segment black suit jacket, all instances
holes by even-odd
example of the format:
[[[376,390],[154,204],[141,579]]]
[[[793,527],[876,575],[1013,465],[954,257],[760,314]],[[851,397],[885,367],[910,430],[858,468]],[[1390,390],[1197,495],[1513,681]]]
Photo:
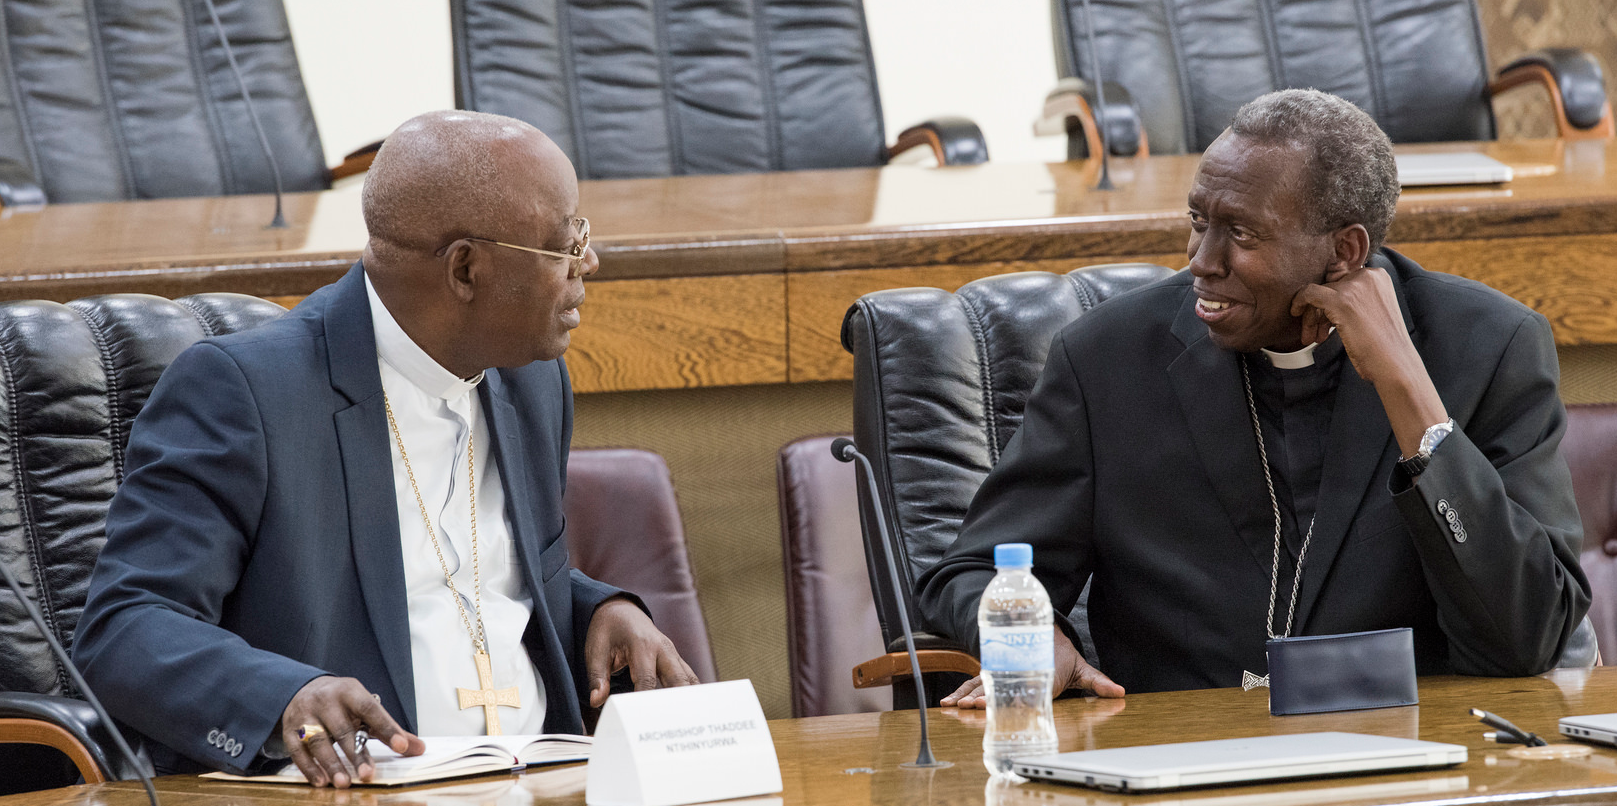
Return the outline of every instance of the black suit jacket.
[[[950,551],[919,580],[921,608],[933,628],[975,647],[977,602],[992,573],[992,545],[1018,540],[1033,543],[1035,568],[1059,613],[1068,612],[1092,573],[1089,621],[1101,669],[1131,692],[1237,685],[1243,670],[1263,671],[1273,546],[1273,516],[1235,354],[1216,347],[1195,313],[1190,273],[1181,274],[1103,304],[1065,329],[1054,342],[1020,428],[983,484]],[[1587,609],[1590,594],[1578,563],[1581,529],[1566,465],[1557,452],[1566,417],[1557,392],[1558,367],[1549,325],[1542,316],[1479,283],[1425,270],[1389,249],[1372,260],[1391,273],[1410,334],[1456,426],[1413,487],[1394,474],[1398,448],[1376,390],[1345,365],[1339,382],[1323,467],[1315,530],[1298,597],[1294,635],[1315,635],[1412,626],[1419,672],[1526,675],[1549,669]],[[1289,584],[1281,584],[1276,621],[1283,624]],[[1453,510],[1467,538],[1460,543],[1444,513]]]
[[[404,575],[382,388],[363,272],[357,264],[342,280],[315,293],[286,317],[252,330],[202,342],[185,351],[164,373],[134,425],[127,453],[127,476],[110,507],[107,544],[99,557],[75,644],[74,659],[113,716],[144,734],[160,769],[185,769],[177,754],[213,768],[240,771],[252,761],[293,695],[309,680],[327,673],[358,678],[406,730],[416,731],[413,673]],[[573,406],[565,365],[559,360],[488,372],[481,396],[506,497],[506,513],[534,609],[524,643],[546,686],[545,731],[581,733],[582,646],[596,604],[620,592],[568,568],[562,502]]]

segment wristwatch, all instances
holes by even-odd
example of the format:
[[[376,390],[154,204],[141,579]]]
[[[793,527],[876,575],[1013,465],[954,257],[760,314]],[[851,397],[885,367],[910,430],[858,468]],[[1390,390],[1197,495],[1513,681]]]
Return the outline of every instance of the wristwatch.
[[[1400,457],[1397,467],[1411,477],[1417,476],[1425,470],[1435,449],[1455,428],[1455,421],[1451,418],[1444,422],[1433,425],[1426,429],[1414,456],[1406,458]]]

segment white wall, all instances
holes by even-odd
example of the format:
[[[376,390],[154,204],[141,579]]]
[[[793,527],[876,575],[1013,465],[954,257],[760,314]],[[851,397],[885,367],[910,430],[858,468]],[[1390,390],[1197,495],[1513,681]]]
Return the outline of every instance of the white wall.
[[[1030,128],[1056,78],[1049,0],[866,0],[865,4],[889,141],[909,125],[943,114],[963,115],[975,121],[984,132],[993,162],[1045,162],[1065,159],[1065,138],[1033,138]]]
[[[866,0],[866,10],[881,89],[889,141],[910,124],[949,113],[973,118],[983,130],[994,162],[1060,161],[1066,152],[1063,138],[1032,138],[1030,125],[1055,77],[1048,0]],[[349,151],[382,137],[403,121],[420,112],[454,106],[447,4],[442,0],[285,0],[303,73],[330,164]]]
[[[284,0],[302,71],[329,164],[336,164],[344,154],[386,136],[405,120],[421,112],[454,107],[448,6],[445,0]]]

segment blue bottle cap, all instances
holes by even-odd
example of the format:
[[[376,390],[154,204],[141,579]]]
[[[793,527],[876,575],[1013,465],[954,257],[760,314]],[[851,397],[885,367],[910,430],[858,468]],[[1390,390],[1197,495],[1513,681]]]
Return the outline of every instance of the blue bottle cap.
[[[995,545],[994,560],[997,568],[1030,568],[1032,564],[1032,548],[1030,544],[1024,543],[1007,543]]]

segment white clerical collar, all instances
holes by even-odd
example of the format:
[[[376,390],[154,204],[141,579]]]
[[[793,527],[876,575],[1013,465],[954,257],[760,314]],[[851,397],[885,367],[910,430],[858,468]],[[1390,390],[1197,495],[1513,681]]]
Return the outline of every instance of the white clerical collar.
[[[1266,348],[1260,348],[1262,352],[1269,360],[1274,367],[1281,369],[1298,369],[1310,367],[1315,364],[1314,352],[1323,342],[1309,344],[1298,350],[1289,352],[1280,352],[1272,351]],[[1330,333],[1334,334],[1335,328],[1331,327]]]
[[[367,275],[365,280],[373,324],[373,329],[379,357],[410,382],[428,394],[447,401],[459,399],[476,387],[484,377],[481,372],[470,380],[461,379],[438,363],[417,344],[401,327],[380,299]]]
[[[1276,368],[1285,369],[1297,369],[1309,367],[1315,364],[1314,351],[1319,344],[1313,343],[1293,352],[1277,352],[1262,348],[1264,354]]]

